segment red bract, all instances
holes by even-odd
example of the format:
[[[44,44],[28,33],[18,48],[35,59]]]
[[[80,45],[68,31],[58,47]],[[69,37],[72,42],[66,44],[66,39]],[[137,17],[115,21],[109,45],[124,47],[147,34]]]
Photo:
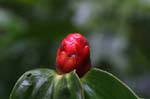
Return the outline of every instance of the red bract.
[[[70,72],[75,69],[76,69],[76,72],[80,78],[81,77],[88,71],[89,71],[89,70],[91,66],[90,53],[89,44],[85,37],[84,38],[81,34],[77,33],[73,33],[71,34],[70,34],[65,38],[64,39],[61,43],[61,44],[57,51],[56,64],[57,68],[57,72],[60,74],[62,74]]]

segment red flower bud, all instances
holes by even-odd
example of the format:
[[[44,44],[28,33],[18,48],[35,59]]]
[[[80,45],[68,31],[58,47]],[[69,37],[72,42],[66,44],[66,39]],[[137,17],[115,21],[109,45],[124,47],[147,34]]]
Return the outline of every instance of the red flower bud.
[[[81,77],[88,71],[89,71],[89,70],[91,66],[90,53],[89,44],[85,37],[84,38],[81,34],[77,33],[72,33],[74,34],[70,34],[65,38],[64,39],[61,43],[60,47],[58,48],[56,60],[56,64],[57,68],[56,68],[58,73],[61,74],[67,73],[72,71],[72,70],[76,69],[76,72],[80,78]]]

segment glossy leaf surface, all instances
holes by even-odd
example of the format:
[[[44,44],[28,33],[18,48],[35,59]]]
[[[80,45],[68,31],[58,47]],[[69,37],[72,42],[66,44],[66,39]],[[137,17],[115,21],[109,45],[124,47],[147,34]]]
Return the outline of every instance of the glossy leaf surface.
[[[81,85],[77,76],[76,73],[72,72],[68,74],[64,75],[59,75],[57,74],[53,71],[49,69],[39,69],[35,70],[32,70],[28,72],[27,72],[21,76],[21,77],[17,82],[10,96],[10,99],[83,99],[83,91],[81,87]]]
[[[22,75],[14,87],[12,92],[10,96],[10,99],[138,99],[138,98],[133,91],[129,88],[121,81],[117,78],[111,74],[105,71],[93,68],[93,69],[90,70],[83,78],[79,79],[75,72],[75,71],[63,75],[59,75],[52,70],[48,69],[38,69],[29,71]]]
[[[111,74],[107,72],[97,69],[94,68],[92,69],[81,79],[83,86],[83,87],[85,91],[85,99],[137,99],[137,96],[122,82],[114,76]]]

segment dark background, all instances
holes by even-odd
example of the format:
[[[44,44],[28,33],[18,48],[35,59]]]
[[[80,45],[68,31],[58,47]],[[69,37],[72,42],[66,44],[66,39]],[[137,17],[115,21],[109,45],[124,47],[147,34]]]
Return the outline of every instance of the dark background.
[[[55,68],[55,63],[56,51],[61,41],[68,33],[75,32],[79,32],[88,38],[91,46],[91,56],[93,67],[95,67],[108,71],[112,73],[122,80],[132,88],[140,97],[144,97],[146,98],[150,97],[150,30],[150,0],[81,0],[83,1],[77,0],[0,0],[0,99],[7,99],[15,83],[20,76],[26,71],[37,68]]]

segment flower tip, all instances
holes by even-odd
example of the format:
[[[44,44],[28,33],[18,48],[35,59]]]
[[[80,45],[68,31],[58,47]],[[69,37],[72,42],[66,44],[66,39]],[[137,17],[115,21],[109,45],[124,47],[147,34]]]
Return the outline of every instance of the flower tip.
[[[89,72],[89,70],[91,66],[90,55],[90,51],[89,44],[86,38],[79,33],[71,33],[65,37],[62,41],[60,45],[60,46],[57,51],[56,64],[57,72],[63,74],[63,73],[67,73],[73,71],[75,69],[79,77],[82,77],[88,70]]]

